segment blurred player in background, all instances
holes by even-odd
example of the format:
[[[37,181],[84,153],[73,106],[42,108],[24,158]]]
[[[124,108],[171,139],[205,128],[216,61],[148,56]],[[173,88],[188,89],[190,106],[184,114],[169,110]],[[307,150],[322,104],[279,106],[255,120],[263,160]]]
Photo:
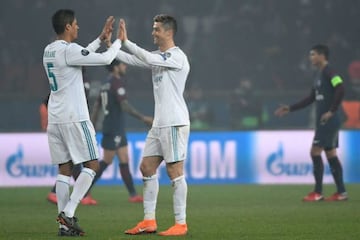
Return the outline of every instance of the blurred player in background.
[[[311,48],[309,57],[312,64],[318,69],[317,74],[314,80],[314,84],[308,97],[292,105],[282,105],[275,111],[275,115],[280,117],[289,113],[303,108],[316,101],[316,123],[315,134],[311,150],[311,156],[313,164],[313,169],[315,180],[315,190],[303,198],[304,201],[318,201],[323,200],[322,189],[324,169],[321,154],[324,150],[338,191],[324,200],[330,201],[341,201],[349,199],[343,181],[343,173],[342,166],[338,158],[336,149],[338,146],[339,130],[341,126],[341,118],[338,109],[341,104],[344,94],[343,80],[334,70],[329,64],[328,60],[329,56],[329,50],[327,46],[318,44]]]
[[[103,54],[95,52],[112,31],[113,17],[108,18],[101,33],[97,39],[92,42],[85,48],[73,42],[78,36],[78,25],[74,11],[67,9],[60,9],[52,17],[53,28],[57,35],[57,39],[44,48],[43,63],[50,85],[51,91],[48,106],[48,125],[47,129],[50,152],[53,164],[57,164],[59,168],[56,184],[56,191],[58,211],[59,236],[70,236],[85,235],[84,231],[79,225],[77,219],[74,215],[78,205],[90,187],[99,167],[98,160],[98,151],[94,128],[90,120],[88,107],[83,84],[82,66],[106,65],[111,63],[121,47],[121,43],[118,38]],[[74,185],[70,196],[70,177],[72,173],[73,165],[82,163],[83,167]]]
[[[147,136],[146,140],[140,169],[143,175],[144,187],[143,193],[144,201],[144,220],[138,223],[134,228],[126,230],[125,233],[132,235],[146,233],[152,233],[157,231],[157,226],[155,214],[159,185],[158,179],[156,174],[159,166],[165,159],[167,172],[171,180],[173,189],[173,207],[175,219],[175,224],[167,230],[159,233],[159,235],[168,236],[172,236],[185,235],[188,230],[186,219],[187,185],[184,174],[184,161],[187,156],[187,149],[189,133],[189,113],[183,95],[187,78],[190,68],[186,54],[179,47],[175,46],[174,40],[174,36],[177,30],[177,24],[175,19],[168,15],[158,15],[154,18],[152,35],[155,43],[159,48],[157,51],[151,52],[145,50],[139,47],[128,39],[124,20],[120,19],[120,34],[124,45],[131,54],[125,52],[120,50],[117,56],[120,60],[128,64],[148,68],[152,70],[152,77],[155,105],[155,112],[153,125]]]
[[[127,65],[115,59],[107,68],[110,73],[106,80],[102,84],[100,93],[95,103],[93,113],[91,117],[92,122],[96,127],[96,124],[100,110],[103,110],[104,118],[102,125],[102,130],[103,136],[101,144],[104,150],[103,160],[99,162],[99,169],[94,180],[93,185],[98,180],[106,169],[112,162],[116,154],[120,162],[119,164],[119,168],[121,176],[130,196],[128,200],[135,203],[144,201],[143,200],[142,196],[138,195],[136,192],[131,174],[129,170],[129,162],[128,147],[125,126],[125,112],[145,123],[151,127],[153,119],[142,114],[131,105],[127,99],[127,93],[125,85],[125,77]]]
[[[42,102],[39,109],[40,113],[41,126],[42,130],[46,132],[47,131],[48,119],[48,112],[47,107],[50,95],[49,93],[47,96]],[[52,203],[57,204],[56,189],[56,185],[55,183],[51,190],[48,194],[47,196],[47,200]],[[97,201],[96,200],[92,198],[91,194],[87,193],[85,197],[81,200],[81,204],[84,205],[96,205]],[[86,80],[85,75],[85,69],[84,66],[82,69],[83,73],[84,85],[85,93],[87,100],[90,90],[90,83]],[[78,164],[73,166],[72,177],[76,180],[80,173],[82,168],[81,164]]]

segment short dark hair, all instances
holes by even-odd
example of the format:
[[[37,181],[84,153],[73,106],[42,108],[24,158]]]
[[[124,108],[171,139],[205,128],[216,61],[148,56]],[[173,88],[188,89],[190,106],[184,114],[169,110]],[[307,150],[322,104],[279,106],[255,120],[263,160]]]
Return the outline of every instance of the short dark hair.
[[[57,35],[64,33],[66,25],[69,24],[71,25],[75,19],[75,13],[73,10],[67,9],[61,9],[57,11],[56,11],[54,15],[52,17],[52,22],[53,28]]]
[[[115,66],[119,66],[117,65],[121,64],[121,61],[120,61],[116,59],[115,59],[108,65],[106,65],[106,69],[110,72],[112,72]]]
[[[315,45],[310,49],[316,52],[321,55],[324,55],[326,60],[330,59],[329,58],[330,50],[329,52],[329,47],[326,45],[322,44],[319,44]]]
[[[157,15],[153,18],[154,22],[158,22],[162,23],[163,26],[165,30],[173,29],[173,34],[175,35],[177,31],[177,22],[175,18],[169,15],[164,14],[161,14]]]

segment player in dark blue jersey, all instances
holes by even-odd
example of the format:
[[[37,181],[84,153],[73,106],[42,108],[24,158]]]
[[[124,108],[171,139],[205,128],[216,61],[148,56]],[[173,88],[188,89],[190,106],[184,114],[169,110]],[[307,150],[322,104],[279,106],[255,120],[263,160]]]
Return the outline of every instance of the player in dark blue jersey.
[[[312,64],[318,69],[314,83],[309,96],[298,102],[292,105],[282,105],[275,111],[275,115],[280,117],[289,113],[303,108],[316,101],[316,123],[315,134],[311,150],[311,156],[313,163],[313,169],[315,180],[315,190],[303,198],[304,201],[319,201],[324,199],[322,192],[322,185],[324,170],[321,154],[324,150],[335,182],[338,191],[324,200],[331,201],[341,201],[349,199],[343,181],[343,173],[342,166],[337,156],[338,138],[340,128],[342,123],[340,113],[338,110],[341,104],[344,94],[343,80],[328,63],[329,53],[328,46],[319,44],[311,48],[309,57]]]
[[[96,102],[95,102],[92,119],[94,126],[97,120],[99,111],[102,108],[104,115],[102,129],[103,137],[101,143],[104,150],[103,159],[100,163],[100,169],[95,178],[93,184],[100,178],[103,172],[109,164],[111,164],[116,153],[120,161],[120,173],[130,195],[129,200],[131,202],[142,202],[143,200],[142,196],[138,195],[135,190],[131,174],[129,170],[129,165],[128,146],[125,128],[125,113],[128,113],[132,116],[142,121],[151,127],[153,118],[142,114],[131,105],[127,99],[127,94],[125,86],[125,75],[127,66],[116,59],[107,67],[110,73],[107,79],[102,84],[101,90]]]

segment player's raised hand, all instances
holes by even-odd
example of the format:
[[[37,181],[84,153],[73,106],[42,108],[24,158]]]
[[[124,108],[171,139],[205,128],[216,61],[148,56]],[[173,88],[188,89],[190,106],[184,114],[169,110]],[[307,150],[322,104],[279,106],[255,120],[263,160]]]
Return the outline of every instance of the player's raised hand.
[[[111,43],[112,32],[110,32],[104,41],[104,42],[108,48],[111,46],[112,42]]]
[[[126,41],[128,39],[127,35],[126,24],[124,19],[120,19],[119,23],[119,27],[118,38],[122,41]]]
[[[281,117],[289,113],[290,111],[290,107],[287,105],[283,105],[283,104],[279,106],[280,107],[276,109],[274,113],[276,116]]]
[[[109,16],[106,21],[102,31],[99,37],[100,40],[103,41],[108,40],[106,39],[111,39],[111,35],[113,30],[113,24],[115,20],[116,19],[112,16]]]

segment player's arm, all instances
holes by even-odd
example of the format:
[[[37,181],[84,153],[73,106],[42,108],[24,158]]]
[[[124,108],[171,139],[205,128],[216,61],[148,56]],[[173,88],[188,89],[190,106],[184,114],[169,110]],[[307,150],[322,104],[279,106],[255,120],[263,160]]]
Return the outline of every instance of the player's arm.
[[[107,51],[100,53],[92,52],[86,49],[75,43],[70,44],[66,49],[65,58],[67,65],[74,66],[87,66],[106,65],[110,64],[115,57],[121,46],[121,44],[120,40],[115,40],[111,46],[107,49]]]
[[[106,65],[110,64],[115,57],[121,46],[120,23],[119,26],[119,30],[117,36],[117,38],[110,47],[106,51],[101,53],[91,52],[85,48],[83,48],[79,45],[75,43],[68,45],[65,51],[65,59],[67,64],[73,66],[87,66]],[[111,36],[112,28],[112,22],[107,22],[104,28],[110,28],[106,30]],[[102,36],[102,33],[99,38],[104,40],[110,37],[108,35]]]
[[[128,102],[129,101],[125,99],[121,101],[121,106],[122,110],[126,112],[132,116],[138,119],[146,124],[150,126],[152,125],[153,119],[152,117],[146,116],[142,114],[134,107]]]
[[[140,47],[128,40],[126,26],[124,19],[120,19],[119,28],[119,36],[122,41],[123,41],[124,46],[128,49],[130,53],[134,55],[143,62],[149,65],[154,66],[161,66],[176,69],[180,69],[182,68],[184,64],[184,60],[182,56],[170,53],[171,52],[159,53],[153,53],[146,50]]]
[[[89,51],[92,52],[96,52],[97,49],[100,48],[101,44],[101,40],[98,38],[93,41],[94,42],[89,43],[87,47],[85,48]]]
[[[304,108],[308,106],[314,102],[315,100],[315,90],[313,87],[309,95],[303,99],[296,103],[289,106],[289,111],[291,112],[299,110]]]
[[[146,50],[138,46],[134,43],[129,40],[124,41],[124,46],[128,49],[130,53],[134,54],[139,59],[147,64],[154,66],[161,66],[169,68],[177,69],[181,69],[183,67],[184,59],[169,52],[161,53],[153,53]]]
[[[322,115],[320,119],[321,124],[325,124],[333,115],[336,112],[340,105],[344,96],[344,92],[345,92],[343,84],[343,81],[341,77],[337,75],[333,75],[330,79],[332,87],[334,88],[334,95],[332,103],[329,110]]]
[[[141,67],[146,68],[151,68],[151,65],[148,64],[142,61],[134,55],[127,53],[121,50],[118,51],[116,58],[121,61],[129,65]]]
[[[39,110],[40,115],[40,119],[41,129],[45,131],[47,130],[48,122],[48,104],[50,95],[49,93],[45,99],[44,99],[40,105]]]
[[[344,97],[345,93],[345,89],[343,83],[343,81],[341,77],[337,75],[336,75],[331,78],[331,84],[334,88],[334,96],[332,104],[329,110],[329,111],[333,113],[336,112],[340,105]]]
[[[113,82],[111,87],[112,91],[116,94],[116,98],[119,105],[123,111],[140,120],[149,125],[152,125],[152,118],[150,118],[142,114],[129,103],[127,99],[127,92],[125,87],[121,81],[115,81],[117,82]]]
[[[39,108],[40,118],[41,129],[44,131],[48,130],[47,129],[48,121],[48,113],[47,106],[43,103],[41,103]]]
[[[285,105],[283,104],[275,110],[274,114],[279,117],[281,117],[289,113],[294,111],[299,110],[306,107],[315,101],[315,90],[313,87],[309,95],[303,99],[296,103],[291,105]]]

